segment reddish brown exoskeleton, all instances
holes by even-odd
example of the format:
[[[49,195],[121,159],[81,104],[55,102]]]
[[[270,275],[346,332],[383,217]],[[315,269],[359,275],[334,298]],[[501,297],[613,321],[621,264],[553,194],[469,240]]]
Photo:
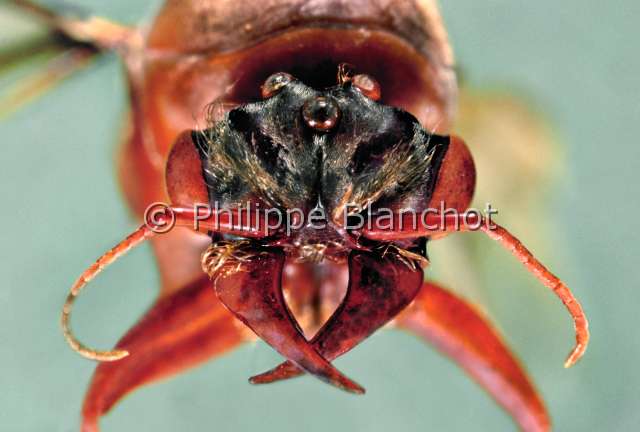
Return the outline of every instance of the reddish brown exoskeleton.
[[[465,214],[474,191],[475,173],[472,157],[462,139],[447,136],[457,92],[452,57],[435,4],[430,0],[382,1],[323,0],[314,2],[276,0],[244,3],[208,0],[168,1],[148,31],[124,27],[96,18],[82,20],[56,15],[23,1],[14,1],[42,15],[67,36],[86,45],[78,45],[79,53],[111,48],[121,54],[129,76],[131,97],[130,132],[120,151],[119,172],[128,203],[145,224],[87,269],[74,285],[62,312],[65,336],[76,351],[100,362],[83,405],[83,431],[97,430],[99,418],[130,390],[217,356],[252,338],[247,326],[288,360],[274,369],[251,379],[252,383],[266,383],[308,373],[354,394],[365,390],[330,364],[386,323],[408,330],[439,347],[470,374],[511,414],[524,431],[548,430],[549,421],[545,408],[526,375],[492,326],[468,304],[432,282],[423,282],[427,242],[452,232],[479,229],[502,244],[563,301],[575,322],[577,343],[565,364],[570,367],[584,352],[588,342],[587,320],[567,287],[547,270],[511,234],[474,214]],[[145,239],[150,239],[161,270],[162,288],[157,302],[111,351],[90,350],[74,338],[68,324],[72,303],[82,287],[106,266]],[[305,224],[290,232],[253,207],[243,219],[240,202],[280,210],[323,211],[321,230]],[[443,206],[455,210],[455,215],[430,214],[418,224],[400,210],[411,208],[419,212]],[[352,227],[349,218],[365,217],[375,223]],[[391,209],[391,219],[383,226],[380,222],[382,208]],[[157,209],[148,206],[158,202],[171,204]],[[355,75],[346,64],[355,65]]]

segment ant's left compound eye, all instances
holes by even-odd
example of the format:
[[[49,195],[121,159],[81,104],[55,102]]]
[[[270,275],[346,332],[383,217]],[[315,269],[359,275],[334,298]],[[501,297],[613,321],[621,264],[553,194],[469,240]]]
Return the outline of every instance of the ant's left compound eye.
[[[302,115],[307,125],[312,128],[323,132],[327,132],[336,126],[340,115],[340,110],[336,102],[330,98],[319,96],[307,101],[302,108]]]
[[[368,75],[364,74],[359,74],[354,76],[351,80],[353,86],[363,94],[367,97],[377,102],[381,97],[381,89],[379,83],[375,79]]]
[[[261,93],[263,98],[267,98],[271,97],[276,94],[284,87],[291,82],[294,78],[289,74],[284,72],[280,72],[271,75],[266,79],[264,83],[261,87]]]

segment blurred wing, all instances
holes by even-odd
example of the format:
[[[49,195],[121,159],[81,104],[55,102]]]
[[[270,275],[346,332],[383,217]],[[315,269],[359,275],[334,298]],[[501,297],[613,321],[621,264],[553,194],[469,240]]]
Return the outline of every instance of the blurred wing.
[[[460,95],[458,117],[454,126],[456,133],[463,137],[470,147],[477,165],[479,182],[476,191],[476,202],[481,203],[489,199],[497,204],[508,203],[510,213],[517,212],[517,214],[504,215],[511,218],[527,217],[532,202],[537,204],[545,186],[548,186],[561,165],[561,148],[554,136],[549,123],[524,96],[519,97],[518,92],[510,89],[498,90],[478,90],[463,87]]]
[[[115,50],[123,54],[140,46],[142,38],[137,29],[120,25],[99,17],[85,13],[79,14],[77,10],[56,12],[26,0],[11,0],[0,6],[0,98],[0,118],[5,117],[27,103],[33,100],[85,66],[103,50]]]
[[[98,50],[90,45],[76,42],[53,29],[46,23],[32,16],[32,11],[22,10],[9,1],[0,8],[0,28],[2,28],[0,42],[0,119],[4,118],[43,94],[69,76],[86,66],[97,55]]]
[[[465,140],[473,155],[476,166],[478,182],[472,207],[483,210],[487,203],[499,211],[497,218],[501,224],[508,226],[522,238],[527,240],[528,247],[545,256],[553,230],[547,194],[559,172],[563,158],[562,148],[553,132],[550,124],[526,97],[509,88],[485,90],[463,87],[460,92],[458,114],[453,130]],[[451,236],[444,241],[431,243],[431,253],[444,263],[460,263],[455,266],[436,266],[435,277],[453,286],[464,287],[461,292],[466,297],[482,303],[483,293],[479,286],[480,277],[478,266],[485,261],[481,257],[486,251],[476,236]]]

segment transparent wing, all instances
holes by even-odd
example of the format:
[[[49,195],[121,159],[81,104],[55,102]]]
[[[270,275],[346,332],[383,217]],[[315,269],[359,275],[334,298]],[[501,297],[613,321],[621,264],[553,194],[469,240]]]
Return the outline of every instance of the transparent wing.
[[[136,29],[120,25],[78,10],[53,11],[30,1],[22,0],[10,0],[0,5],[0,87],[0,119],[7,116],[25,104],[37,98],[56,85],[83,68],[103,50],[114,50],[124,52],[141,43],[141,37]]]
[[[488,202],[498,211],[497,220],[509,227],[534,250],[544,256],[554,232],[550,206],[550,192],[563,164],[562,148],[550,124],[532,102],[510,89],[492,89],[486,90],[463,87],[460,92],[458,114],[453,129],[456,134],[464,138],[474,157],[477,171],[477,184],[473,207],[483,210]],[[484,290],[480,287],[482,262],[486,262],[486,248],[482,246],[482,239],[475,236],[451,236],[445,240],[431,243],[430,254],[438,258],[434,263],[435,278],[454,286],[464,287],[461,293],[468,298],[481,303],[486,299]],[[461,263],[454,266],[446,263]]]

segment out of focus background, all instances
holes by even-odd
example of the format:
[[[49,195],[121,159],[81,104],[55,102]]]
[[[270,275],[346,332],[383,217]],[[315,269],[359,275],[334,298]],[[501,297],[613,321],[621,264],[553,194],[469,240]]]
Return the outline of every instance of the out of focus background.
[[[441,2],[465,89],[461,102],[462,117],[485,116],[487,152],[470,142],[479,160],[480,199],[495,200],[502,220],[573,288],[589,316],[593,339],[585,358],[569,371],[561,366],[573,340],[572,323],[559,301],[521,268],[518,262],[487,239],[445,240],[431,249],[434,275],[449,286],[467,280],[456,288],[492,317],[530,373],[547,405],[557,431],[634,431],[640,426],[640,343],[639,332],[640,280],[636,219],[640,212],[638,173],[640,166],[640,58],[638,54],[640,3],[634,0],[611,2],[576,0],[523,2],[514,0],[459,0]],[[80,271],[134,227],[121,197],[113,168],[114,152],[127,102],[124,77],[116,56],[104,56],[36,101],[0,121],[0,200],[3,209],[0,215],[0,429],[8,431],[77,431],[81,402],[94,366],[68,349],[59,330],[59,313],[68,288]],[[136,391],[101,422],[105,431],[245,430],[260,431],[496,431],[516,429],[507,415],[471,380],[433,348],[404,333],[382,330],[339,361],[338,367],[368,388],[366,397],[352,397],[306,377],[279,385],[252,388],[245,378],[273,366],[279,357],[263,344],[247,345],[217,360],[166,381]],[[104,274],[78,303],[73,325],[82,339],[101,347],[110,347],[154,300],[158,280],[149,249],[144,246]],[[77,0],[73,3],[115,20],[132,23],[152,17],[160,1]],[[41,29],[2,6],[0,10],[0,51]],[[0,93],[41,64],[38,58],[17,68],[0,68]],[[504,138],[503,117],[515,125],[514,142],[491,140],[491,128]],[[461,117],[460,128],[479,135],[471,122]],[[490,197],[490,190],[506,191],[502,196]],[[473,270],[461,271],[460,261]],[[509,215],[512,200],[518,207]]]

